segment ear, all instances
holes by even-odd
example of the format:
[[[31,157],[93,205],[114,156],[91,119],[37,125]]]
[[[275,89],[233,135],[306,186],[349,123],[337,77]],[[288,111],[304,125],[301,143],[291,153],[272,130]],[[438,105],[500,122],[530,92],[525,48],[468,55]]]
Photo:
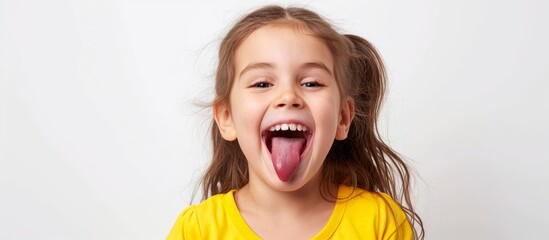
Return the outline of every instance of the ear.
[[[355,111],[354,102],[352,98],[350,97],[346,97],[341,107],[340,118],[335,137],[338,140],[343,140],[347,138],[350,126],[352,121],[354,117]]]
[[[236,140],[236,133],[232,120],[230,112],[228,108],[225,104],[219,103],[215,103],[213,107],[213,110],[214,118],[221,134],[224,139],[228,141],[232,141]]]

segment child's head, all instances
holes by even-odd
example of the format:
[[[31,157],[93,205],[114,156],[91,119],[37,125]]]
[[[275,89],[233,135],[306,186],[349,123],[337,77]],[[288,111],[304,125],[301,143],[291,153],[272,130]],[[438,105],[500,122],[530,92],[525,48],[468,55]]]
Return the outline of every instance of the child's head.
[[[239,75],[237,67],[239,60],[237,56],[243,42],[260,29],[264,32],[271,32],[271,37],[275,38],[285,29],[303,37],[313,38],[325,46],[329,53],[328,59],[331,64],[327,67],[335,81],[341,110],[347,113],[348,126],[342,126],[344,133],[339,133],[338,139],[332,147],[328,146],[330,153],[325,161],[320,174],[324,189],[330,184],[340,184],[345,183],[357,186],[365,186],[359,178],[363,176],[376,177],[366,173],[354,173],[355,164],[376,164],[367,160],[364,155],[355,156],[363,151],[353,152],[357,148],[363,149],[368,144],[374,144],[370,140],[377,140],[376,129],[376,120],[384,88],[384,80],[383,69],[380,59],[373,47],[364,40],[356,36],[339,34],[328,23],[315,13],[301,8],[283,8],[276,6],[269,6],[257,10],[244,17],[231,29],[221,43],[219,54],[219,61],[216,74],[216,81],[214,107],[217,115],[223,108],[230,116],[231,110],[231,93],[234,89],[235,81]],[[237,138],[234,126],[230,125],[226,130],[219,122],[212,124],[212,132],[214,153],[212,166],[217,170],[216,176],[210,176],[210,182],[206,179],[211,194],[241,187],[249,181],[248,163]],[[349,129],[348,124],[356,114],[356,118]],[[257,55],[264,51],[253,49]],[[345,140],[348,130],[351,138]],[[364,184],[375,184],[371,180]],[[330,144],[334,141],[332,137]],[[350,160],[354,157],[356,161]],[[268,68],[273,66],[263,66]]]
[[[321,178],[326,185],[346,183],[352,185],[364,186],[359,178],[367,173],[354,173],[354,163],[349,159],[357,156],[360,152],[353,153],[354,147],[363,149],[370,139],[377,139],[376,130],[376,121],[384,88],[384,75],[382,63],[374,48],[361,38],[350,35],[342,35],[335,31],[328,23],[315,13],[301,8],[283,8],[275,6],[270,6],[256,10],[237,22],[222,41],[219,52],[219,61],[216,74],[216,81],[214,106],[218,109],[224,108],[231,112],[231,93],[238,75],[237,64],[237,55],[243,42],[259,29],[279,30],[283,29],[314,38],[325,45],[329,52],[332,72],[337,85],[341,107],[350,113],[350,120],[355,116],[351,126],[346,129],[351,137],[345,141],[346,133],[337,140],[331,148],[322,170]],[[212,133],[214,153],[212,167],[217,166],[218,173],[204,183],[214,188],[209,188],[211,194],[241,187],[249,181],[248,163],[237,138],[223,138],[218,125],[215,121],[212,125]],[[359,163],[376,164],[365,159],[363,155],[355,160]],[[262,52],[257,51],[257,56]]]

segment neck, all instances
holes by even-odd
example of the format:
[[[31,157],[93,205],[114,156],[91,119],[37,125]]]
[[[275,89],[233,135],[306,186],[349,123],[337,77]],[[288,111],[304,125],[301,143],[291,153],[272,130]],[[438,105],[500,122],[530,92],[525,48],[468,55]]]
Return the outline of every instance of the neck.
[[[235,199],[240,213],[248,225],[257,235],[263,239],[309,239],[321,231],[323,227],[327,224],[333,212],[335,205],[335,199],[325,199],[320,192],[320,182],[318,178],[313,179],[300,188],[294,191],[281,191],[261,181],[252,181],[257,179],[250,176],[250,182],[235,193]],[[332,194],[337,193],[337,186],[333,186],[330,190]]]

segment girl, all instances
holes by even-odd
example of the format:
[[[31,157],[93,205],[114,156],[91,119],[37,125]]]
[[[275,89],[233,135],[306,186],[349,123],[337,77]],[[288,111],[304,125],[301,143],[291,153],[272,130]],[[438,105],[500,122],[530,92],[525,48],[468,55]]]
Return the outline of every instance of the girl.
[[[410,198],[409,171],[402,159],[380,139],[376,123],[385,87],[385,72],[380,56],[367,41],[357,36],[339,34],[317,14],[305,9],[269,6],[257,10],[244,17],[231,29],[221,43],[216,78],[216,94],[213,104],[214,121],[212,125],[213,159],[203,178],[204,201],[182,211],[167,239],[400,239],[423,238],[422,221],[413,209]],[[410,223],[418,224],[419,231],[414,229]]]

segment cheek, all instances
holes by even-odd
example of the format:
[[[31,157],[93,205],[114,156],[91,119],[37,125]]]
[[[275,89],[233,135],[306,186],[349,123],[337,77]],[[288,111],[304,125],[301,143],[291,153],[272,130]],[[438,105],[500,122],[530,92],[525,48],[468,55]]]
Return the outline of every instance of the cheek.
[[[324,128],[332,129],[336,129],[340,116],[340,102],[339,98],[329,97],[325,97],[314,101],[314,106],[311,106],[313,110],[314,114],[318,116],[316,119],[320,121]]]
[[[231,114],[236,131],[237,129],[237,134],[251,134],[250,130],[259,129],[259,126],[262,119],[263,106],[259,100],[248,97],[250,96],[235,95],[235,96],[231,100]]]

